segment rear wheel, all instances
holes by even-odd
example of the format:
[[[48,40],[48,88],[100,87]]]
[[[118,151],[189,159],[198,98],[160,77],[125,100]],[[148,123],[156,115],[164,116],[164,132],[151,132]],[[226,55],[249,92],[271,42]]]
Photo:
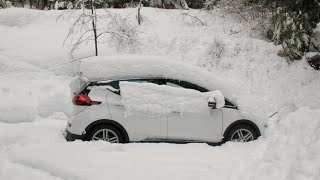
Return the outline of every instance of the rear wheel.
[[[256,131],[250,126],[245,124],[240,124],[235,126],[230,129],[226,137],[226,141],[241,142],[247,142],[251,141],[256,140],[258,136]]]
[[[121,143],[125,142],[124,136],[123,135],[116,127],[109,125],[99,125],[95,127],[87,134],[86,140],[91,141],[99,141],[97,140],[106,141],[112,143]]]

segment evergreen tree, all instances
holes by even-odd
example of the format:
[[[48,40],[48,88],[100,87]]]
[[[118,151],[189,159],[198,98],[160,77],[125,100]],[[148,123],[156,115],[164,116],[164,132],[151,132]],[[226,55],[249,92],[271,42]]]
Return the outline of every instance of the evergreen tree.
[[[3,8],[5,8],[5,4],[4,0],[0,0],[0,9]]]
[[[311,36],[317,26],[320,21],[320,5],[319,0],[302,0],[290,1],[288,0],[283,7],[279,7],[278,11],[273,17],[273,23],[275,28],[273,40],[276,44],[281,44],[283,47],[285,56],[292,60],[296,60],[301,59],[304,53],[308,51],[311,44]]]
[[[284,51],[283,55],[287,57],[291,60],[297,60],[301,58],[305,52],[309,51],[310,47],[313,46],[311,39],[313,33],[317,25],[320,21],[320,0],[257,0],[243,0],[243,4],[246,6],[258,6],[263,8],[267,10],[273,14],[271,21],[272,23],[273,35],[272,39],[276,45],[282,45]]]

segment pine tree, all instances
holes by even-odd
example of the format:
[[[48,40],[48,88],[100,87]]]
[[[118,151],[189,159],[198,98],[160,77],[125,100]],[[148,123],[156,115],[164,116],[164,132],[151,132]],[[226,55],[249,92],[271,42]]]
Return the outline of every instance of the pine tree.
[[[312,35],[317,25],[320,21],[320,0],[254,0],[240,0],[242,6],[251,7],[258,7],[263,9],[267,11],[272,14],[271,22],[272,26],[273,34],[272,39],[274,43],[278,45],[282,45],[284,50],[283,55],[292,60],[296,60],[301,59],[305,52],[309,51],[311,47],[315,47],[317,49],[316,45],[312,44]],[[250,10],[250,8],[245,8],[245,9]],[[251,8],[253,10],[255,8]]]
[[[0,9],[3,8],[5,8],[5,2],[2,0],[0,0]]]
[[[275,30],[273,40],[275,43],[283,46],[285,56],[292,60],[297,60],[301,58],[305,52],[309,51],[311,44],[311,36],[317,26],[320,21],[320,5],[319,0],[300,0],[292,1],[288,0],[283,3],[284,7],[279,7],[277,13],[273,17],[273,22]]]

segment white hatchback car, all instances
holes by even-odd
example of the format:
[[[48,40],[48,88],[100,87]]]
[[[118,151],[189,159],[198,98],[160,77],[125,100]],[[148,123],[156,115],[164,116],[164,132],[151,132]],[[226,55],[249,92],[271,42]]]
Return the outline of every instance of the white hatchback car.
[[[235,84],[229,84],[222,79],[200,68],[175,61],[168,61],[167,58],[130,56],[132,57],[96,57],[87,59],[82,61],[80,67],[81,75],[76,77],[70,84],[71,90],[74,95],[73,100],[73,116],[68,120],[66,130],[65,136],[68,141],[72,141],[76,139],[87,140],[101,140],[113,143],[142,142],[142,141],[153,142],[157,141],[166,142],[197,142],[218,143],[228,141],[236,141],[245,142],[254,140],[262,134],[263,124],[257,120],[245,118],[240,112],[232,100],[242,89]],[[184,110],[184,112],[175,111],[165,114],[138,113],[134,116],[127,116],[125,108],[121,100],[121,82],[127,82],[148,83],[179,88],[191,89],[196,91],[205,92],[216,90],[220,90],[225,97],[224,107],[218,109],[214,104],[218,102],[208,102],[205,111],[200,112]]]

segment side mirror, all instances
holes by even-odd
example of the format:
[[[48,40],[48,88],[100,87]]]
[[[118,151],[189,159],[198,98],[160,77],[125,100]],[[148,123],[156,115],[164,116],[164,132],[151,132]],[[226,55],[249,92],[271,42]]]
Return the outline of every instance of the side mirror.
[[[212,109],[216,109],[216,102],[210,102],[209,100],[208,105],[208,107]]]
[[[209,92],[210,94],[208,101],[208,107],[209,107],[213,109],[219,109],[223,107],[224,107],[225,103],[225,100],[223,94],[218,90]]]

